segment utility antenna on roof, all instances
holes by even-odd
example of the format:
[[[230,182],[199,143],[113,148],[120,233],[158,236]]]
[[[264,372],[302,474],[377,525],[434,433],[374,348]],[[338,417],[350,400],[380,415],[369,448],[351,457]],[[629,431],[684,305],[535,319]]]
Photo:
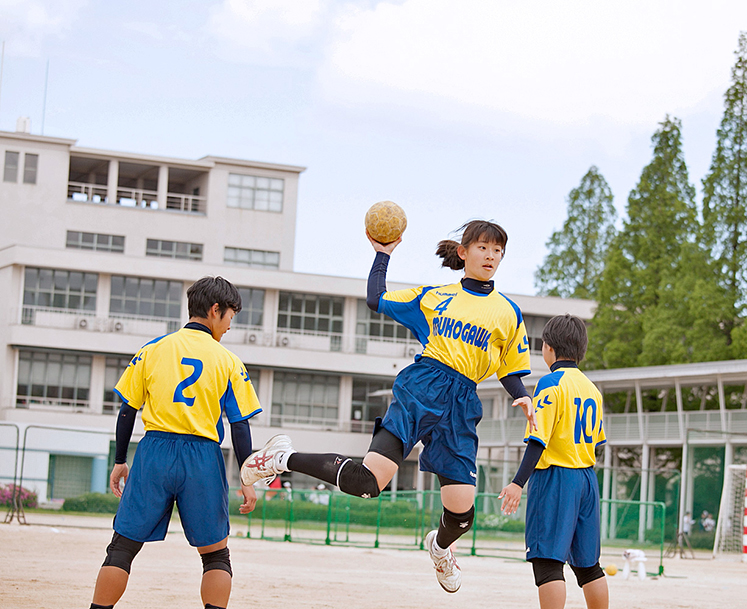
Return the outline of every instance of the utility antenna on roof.
[[[42,114],[41,131],[41,135],[44,135],[44,129],[46,109],[47,93],[48,84],[49,64],[49,58],[46,65],[45,79],[44,90],[43,105]]]

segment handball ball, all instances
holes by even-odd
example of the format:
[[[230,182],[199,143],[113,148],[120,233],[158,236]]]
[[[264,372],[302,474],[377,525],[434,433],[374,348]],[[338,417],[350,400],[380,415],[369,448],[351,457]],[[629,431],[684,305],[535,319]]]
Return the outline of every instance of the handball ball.
[[[605,571],[607,575],[612,576],[616,575],[616,574],[618,570],[615,564],[611,563],[605,567]]]
[[[365,226],[368,233],[375,241],[385,245],[395,241],[399,238],[406,228],[407,224],[407,219],[404,210],[398,205],[391,201],[382,201],[372,205],[367,212],[365,216]]]

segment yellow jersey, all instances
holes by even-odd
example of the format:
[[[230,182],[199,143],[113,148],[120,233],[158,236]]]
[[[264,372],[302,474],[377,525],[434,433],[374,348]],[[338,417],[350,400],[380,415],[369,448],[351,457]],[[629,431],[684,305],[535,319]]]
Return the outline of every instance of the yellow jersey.
[[[225,413],[230,424],[257,415],[261,410],[253,385],[241,360],[218,342],[206,331],[184,327],[175,332],[156,339],[143,346],[125,370],[114,389],[124,402],[136,409],[142,409],[142,417],[146,432],[153,430],[181,434],[188,434],[206,437],[220,443],[224,434],[221,414]]]
[[[595,448],[606,442],[602,418],[603,403],[601,394],[594,384],[571,362],[563,362],[549,374],[540,379],[535,389],[533,400],[538,429],[532,432],[528,423],[524,441],[535,440],[541,443],[545,448],[536,468],[545,469],[552,465],[569,468],[584,468],[593,466],[596,462]]]

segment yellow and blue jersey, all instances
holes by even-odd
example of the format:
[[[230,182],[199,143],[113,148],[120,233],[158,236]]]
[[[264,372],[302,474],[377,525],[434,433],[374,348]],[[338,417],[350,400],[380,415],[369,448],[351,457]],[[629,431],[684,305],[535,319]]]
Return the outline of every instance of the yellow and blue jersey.
[[[424,347],[422,355],[439,361],[477,383],[495,374],[500,378],[511,375],[523,376],[530,373],[530,354],[524,321],[519,307],[504,295],[494,290],[487,293],[469,290],[461,282],[442,286],[423,286],[411,289],[383,292],[378,303],[378,311],[394,319],[409,329]]]
[[[125,370],[114,389],[124,402],[138,410],[142,407],[142,417],[146,432],[154,431],[201,436],[221,443],[223,435],[222,412],[231,424],[251,417],[262,411],[255,390],[244,366],[239,358],[224,347],[207,332],[197,329],[183,328],[178,331],[153,340],[142,347]]]
[[[562,365],[540,379],[535,389],[533,400],[538,430],[532,431],[528,423],[524,441],[533,440],[540,442],[545,448],[536,468],[545,469],[551,466],[558,466],[566,468],[585,468],[593,466],[596,462],[595,448],[606,442],[602,418],[602,395],[593,383],[572,362],[562,362]]]

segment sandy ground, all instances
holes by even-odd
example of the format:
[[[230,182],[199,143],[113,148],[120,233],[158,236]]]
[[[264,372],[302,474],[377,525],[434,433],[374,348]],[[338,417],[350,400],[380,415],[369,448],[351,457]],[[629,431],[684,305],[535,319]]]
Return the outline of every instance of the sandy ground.
[[[538,607],[531,569],[527,563],[490,557],[458,557],[463,571],[463,588],[454,595],[443,592],[437,583],[428,555],[422,551],[321,546],[233,537],[229,540],[234,573],[231,608],[289,609],[299,607],[340,609],[468,607],[472,609]],[[110,517],[28,514],[29,525],[0,524],[0,607],[19,609],[89,608],[94,581],[111,536]],[[629,609],[671,608],[724,609],[747,607],[747,564],[709,559],[705,554],[695,560],[665,559],[665,576],[643,580],[608,577],[612,608]],[[135,560],[129,586],[117,608],[200,607],[199,590],[201,564],[196,551],[188,545],[176,523],[164,542],[147,544]],[[584,608],[583,595],[568,569],[568,608]],[[602,565],[613,562],[622,567],[619,549],[603,553]],[[246,527],[233,526],[232,534],[246,534]]]

